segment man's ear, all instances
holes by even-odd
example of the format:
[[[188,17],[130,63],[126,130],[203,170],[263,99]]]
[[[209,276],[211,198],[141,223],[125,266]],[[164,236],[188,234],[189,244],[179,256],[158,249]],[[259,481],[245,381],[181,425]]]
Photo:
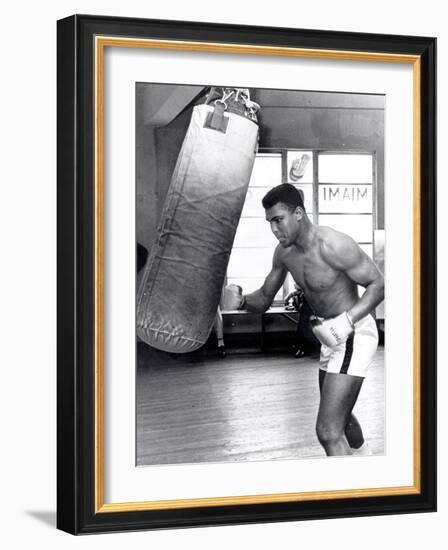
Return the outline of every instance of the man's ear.
[[[298,220],[302,219],[304,212],[304,210],[299,206],[297,206],[295,210],[296,218]]]

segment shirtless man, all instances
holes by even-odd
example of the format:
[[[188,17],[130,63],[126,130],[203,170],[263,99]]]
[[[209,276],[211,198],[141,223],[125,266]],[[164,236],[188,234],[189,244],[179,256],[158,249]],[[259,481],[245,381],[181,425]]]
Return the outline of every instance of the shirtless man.
[[[270,190],[262,201],[271,230],[279,242],[274,253],[272,267],[261,288],[244,296],[234,284],[225,291],[234,295],[235,307],[253,312],[263,312],[268,309],[289,272],[304,292],[308,302],[314,312],[311,321],[314,333],[322,344],[320,358],[319,381],[321,395],[316,427],[317,436],[327,455],[368,454],[361,427],[352,412],[369,365],[376,351],[378,340],[377,328],[371,313],[384,298],[384,279],[374,262],[368,257],[351,237],[328,227],[314,225],[307,217],[300,192],[292,184],[282,184]],[[365,291],[361,298],[358,294],[358,285],[364,286]]]

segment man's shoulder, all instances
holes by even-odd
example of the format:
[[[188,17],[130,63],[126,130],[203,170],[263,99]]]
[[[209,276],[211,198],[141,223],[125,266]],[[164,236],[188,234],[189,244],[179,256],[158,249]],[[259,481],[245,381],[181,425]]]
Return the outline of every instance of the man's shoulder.
[[[331,245],[352,241],[353,243],[353,239],[348,235],[335,229],[328,226],[317,226],[317,236],[320,243]]]
[[[274,255],[273,260],[274,258],[274,264],[280,265],[283,264],[287,255],[288,249],[283,248],[279,243],[274,250]]]
[[[357,248],[356,243],[352,237],[344,233],[327,226],[317,226],[317,235],[320,249],[324,255],[338,255],[346,253],[354,247]]]

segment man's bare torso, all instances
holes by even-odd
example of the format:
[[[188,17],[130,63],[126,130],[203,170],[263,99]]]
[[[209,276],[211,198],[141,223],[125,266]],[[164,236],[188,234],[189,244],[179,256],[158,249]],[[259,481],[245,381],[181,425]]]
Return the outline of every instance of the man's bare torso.
[[[357,284],[350,279],[346,274],[336,269],[330,265],[328,252],[334,239],[338,239],[339,232],[327,227],[316,227],[315,236],[306,251],[294,245],[286,248],[278,247],[279,258],[283,265],[291,274],[296,283],[301,287],[309,304],[316,315],[326,318],[333,317],[351,308],[358,299]]]

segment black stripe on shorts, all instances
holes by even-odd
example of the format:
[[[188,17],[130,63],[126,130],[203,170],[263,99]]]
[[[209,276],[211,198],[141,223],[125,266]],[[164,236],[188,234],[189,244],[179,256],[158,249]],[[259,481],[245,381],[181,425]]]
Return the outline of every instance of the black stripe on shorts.
[[[344,357],[342,365],[340,371],[341,374],[347,374],[349,368],[353,353],[354,331],[348,338],[346,342],[346,348]]]

